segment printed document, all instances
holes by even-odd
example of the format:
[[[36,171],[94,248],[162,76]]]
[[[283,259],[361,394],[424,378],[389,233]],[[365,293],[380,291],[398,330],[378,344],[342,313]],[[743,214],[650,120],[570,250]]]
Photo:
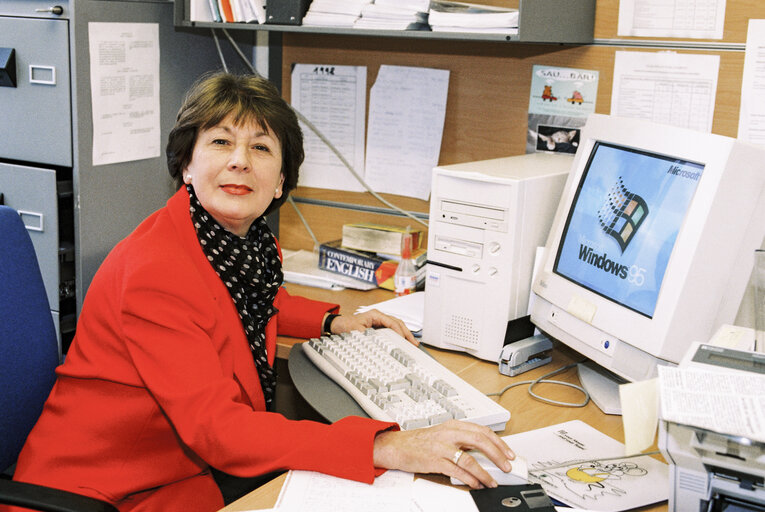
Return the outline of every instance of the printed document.
[[[723,39],[723,34],[726,0],[619,0],[618,36],[631,36],[718,39]]]
[[[365,512],[411,511],[413,474],[399,471],[387,471],[376,478],[373,485],[339,478],[311,471],[290,471],[284,484],[277,502],[277,509],[296,510],[309,510],[313,512],[357,512],[362,505]]]
[[[740,436],[765,443],[765,376],[747,372],[719,372],[659,366],[661,416],[663,420],[710,430],[718,433]]]
[[[163,149],[160,129],[159,28],[157,23],[100,23],[90,22],[88,26],[90,60],[93,133],[93,165],[101,165],[159,157]]]
[[[292,70],[291,93],[293,107],[318,128],[362,178],[364,177],[364,143],[366,92],[366,66],[343,66],[312,64],[296,64]],[[364,189],[335,153],[307,126],[300,122],[304,135],[305,160],[300,169],[299,185],[311,187],[363,192]]]
[[[622,511],[644,506],[668,499],[669,491],[668,466],[658,460],[646,455],[634,457],[625,455],[625,446],[578,419],[556,425],[503,437],[516,454],[526,458],[528,464],[529,482],[541,484],[548,495],[568,505],[594,511]]]
[[[738,138],[749,143],[765,145],[765,102],[761,101],[765,94],[765,20],[759,20],[749,19],[741,94],[741,102],[738,131]]]
[[[707,132],[711,132],[720,59],[718,55],[699,55],[664,52],[617,51],[615,55],[611,109],[611,114],[616,116],[645,119],[654,122]]]
[[[430,194],[432,169],[438,164],[445,116],[449,71],[445,70],[412,67],[381,65],[370,95],[369,118],[367,138],[366,169],[366,182],[378,192],[384,192],[427,200]]]

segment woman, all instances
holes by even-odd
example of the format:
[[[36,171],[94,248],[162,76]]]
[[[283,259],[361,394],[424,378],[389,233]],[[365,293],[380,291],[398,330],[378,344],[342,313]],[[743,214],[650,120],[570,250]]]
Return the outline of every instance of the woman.
[[[384,468],[448,474],[476,487],[497,485],[464,449],[478,448],[507,471],[514,453],[488,428],[459,422],[403,433],[392,423],[352,417],[330,425],[306,421],[290,421],[271,411],[275,387],[273,365],[276,333],[306,338],[368,327],[390,327],[413,341],[402,322],[377,312],[350,316],[334,316],[338,306],[291,296],[283,289],[279,249],[264,220],[264,214],[280,206],[297,183],[298,168],[303,159],[302,136],[294,114],[267,80],[219,73],[202,80],[191,91],[181,109],[167,147],[168,167],[179,188],[166,206],[149,217],[108,255],[88,290],[74,340],[44,410],[20,455],[15,478],[89,495],[114,503],[121,510],[213,511],[224,505],[211,468],[243,478],[286,469],[312,470],[370,483]]]

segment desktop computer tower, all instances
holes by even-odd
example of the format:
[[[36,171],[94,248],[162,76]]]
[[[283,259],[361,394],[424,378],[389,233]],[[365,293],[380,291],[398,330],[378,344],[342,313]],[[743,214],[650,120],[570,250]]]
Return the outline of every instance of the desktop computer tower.
[[[526,316],[536,249],[544,245],[572,162],[571,155],[534,153],[517,156],[437,167],[433,169],[428,240],[428,258],[422,340],[427,345],[469,353],[479,358],[497,362],[504,344],[509,321]]]

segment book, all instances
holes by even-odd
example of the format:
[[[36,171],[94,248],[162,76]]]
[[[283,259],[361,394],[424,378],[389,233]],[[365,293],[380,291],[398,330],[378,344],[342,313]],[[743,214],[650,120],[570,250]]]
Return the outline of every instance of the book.
[[[368,290],[376,288],[375,284],[348,277],[342,274],[327,271],[319,268],[318,262],[319,258],[317,252],[304,250],[292,251],[282,248],[283,258],[283,270],[285,282],[293,283],[321,288],[336,290],[341,289],[347,289]]]
[[[410,258],[415,268],[418,269],[422,267],[426,263],[427,259],[427,250],[421,247],[421,248],[415,250],[411,258]],[[388,254],[379,252],[381,253],[375,253],[380,257],[385,258],[397,261],[400,261],[401,255]]]
[[[423,232],[418,230],[409,230],[405,228],[369,223],[356,223],[354,224],[344,224],[342,230],[342,245],[347,248],[376,253],[383,253],[393,255],[400,255],[403,236],[409,231],[412,237],[412,247],[413,251],[420,249],[422,245]]]
[[[397,266],[397,262],[377,255],[373,253],[360,251],[341,246],[341,240],[330,241],[319,245],[319,268],[325,270],[344,275],[379,286],[393,277]]]
[[[223,20],[223,22],[235,22],[234,17],[230,0],[217,0],[219,5],[219,9]]]

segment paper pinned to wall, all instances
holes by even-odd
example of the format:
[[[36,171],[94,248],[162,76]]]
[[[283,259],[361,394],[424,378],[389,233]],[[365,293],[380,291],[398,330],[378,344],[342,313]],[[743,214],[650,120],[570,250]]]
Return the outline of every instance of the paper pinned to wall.
[[[101,165],[159,157],[161,153],[159,55],[159,27],[157,23],[100,23],[90,22],[88,26],[90,61],[93,134],[93,165]]]
[[[755,20],[749,19],[741,94],[741,103],[738,130],[738,138],[749,143],[765,145],[765,104],[761,101],[765,93],[765,20]]]
[[[416,67],[382,65],[370,94],[369,116],[366,159],[366,181],[375,191],[425,199],[429,197],[432,170],[438,163],[444,124],[449,75],[449,71]]]
[[[716,39],[723,39],[723,34],[726,0],[620,0],[619,6],[618,29],[617,36],[664,37]]]
[[[680,54],[673,52],[651,52],[617,51],[615,55],[611,109],[611,114],[616,116],[645,119],[653,122],[698,130],[711,133],[720,60],[719,55]]]
[[[342,66],[311,64],[296,64],[292,69],[291,86],[292,105],[324,134],[363,179],[364,176],[364,148],[366,93],[366,66]],[[313,131],[301,122],[304,135],[305,160],[300,169],[299,185],[311,187],[351,191],[364,191],[362,187],[343,163]]]

